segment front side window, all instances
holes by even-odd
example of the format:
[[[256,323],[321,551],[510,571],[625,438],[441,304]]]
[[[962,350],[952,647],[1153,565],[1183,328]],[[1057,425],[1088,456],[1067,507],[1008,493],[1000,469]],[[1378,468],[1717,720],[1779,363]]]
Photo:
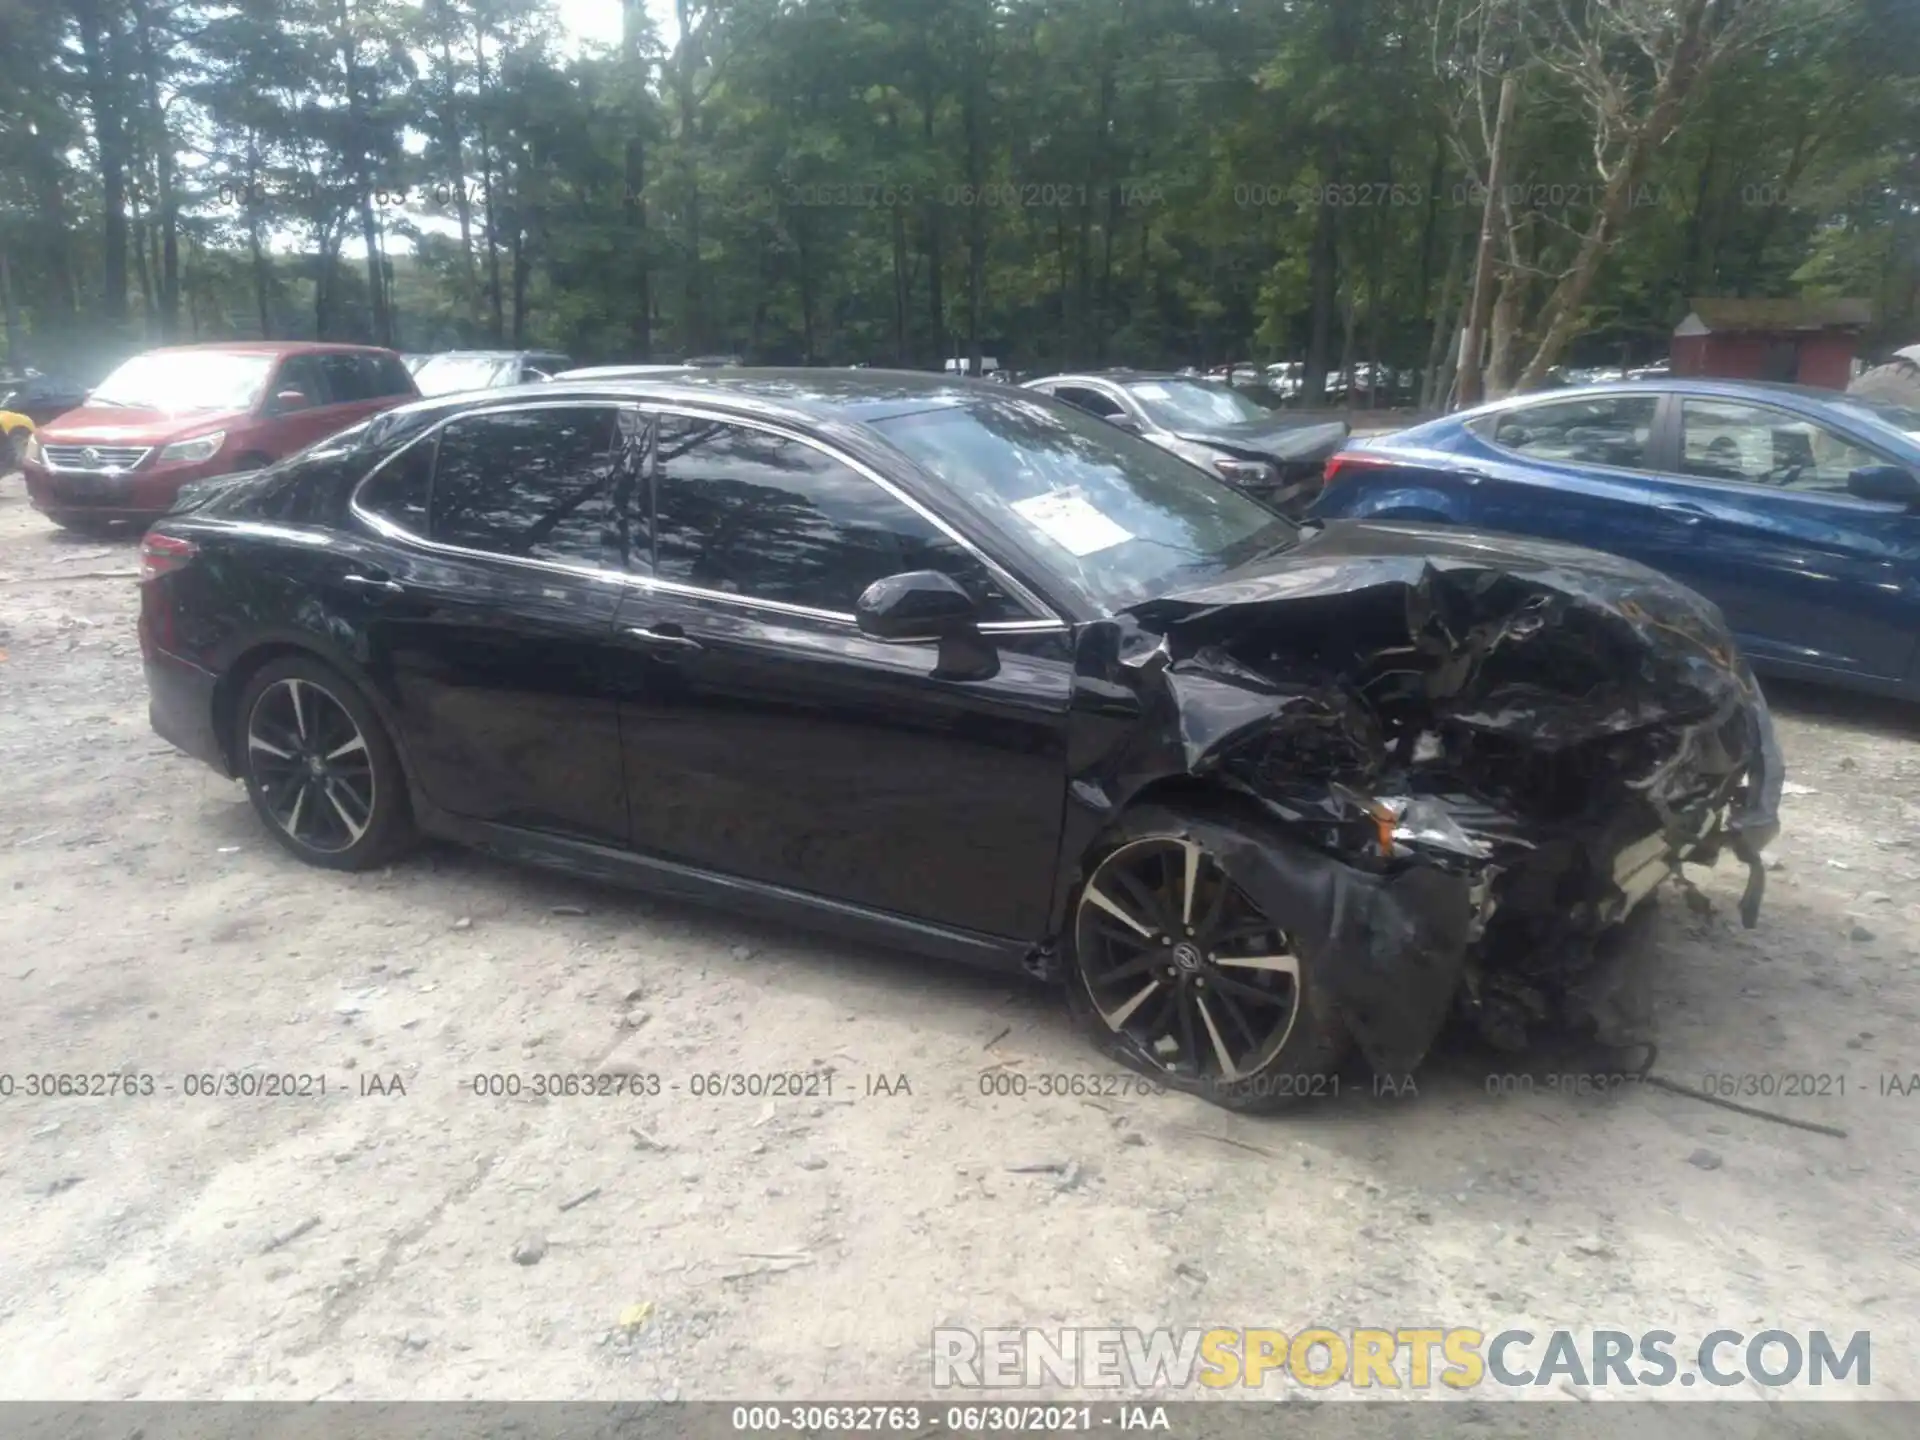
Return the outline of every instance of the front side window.
[[[1602,395],[1532,405],[1497,415],[1490,438],[1498,446],[1532,458],[1568,464],[1586,464],[1635,469],[1644,468],[1659,398],[1652,395]]]
[[[290,413],[296,410],[324,406],[330,403],[323,373],[313,355],[299,355],[286,358],[281,364],[273,383],[274,393],[271,409],[276,413]],[[278,397],[287,392],[297,392],[301,400],[282,403]]]
[[[1798,490],[1845,492],[1853,470],[1885,463],[1882,458],[1847,441],[1821,425],[1790,412],[1747,404],[1688,399],[1683,404],[1681,472],[1692,476]]]
[[[654,480],[655,565],[660,578],[703,589],[850,615],[861,593],[876,581],[902,572],[930,569],[949,575],[973,596],[986,621],[1033,618],[995,581],[986,566],[922,515],[852,468],[804,442],[730,423],[667,415],[659,421]]]
[[[619,407],[610,405],[558,406],[469,415],[450,422],[441,433],[431,487],[428,534],[435,542],[507,556],[611,565],[621,564],[620,541],[614,517],[615,472],[631,473],[630,452],[622,442]]]

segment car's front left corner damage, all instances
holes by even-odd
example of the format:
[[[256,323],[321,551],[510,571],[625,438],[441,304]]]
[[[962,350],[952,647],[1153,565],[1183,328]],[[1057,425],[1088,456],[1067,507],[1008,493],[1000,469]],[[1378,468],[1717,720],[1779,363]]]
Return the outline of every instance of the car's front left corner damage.
[[[1655,890],[1730,851],[1748,867],[1741,919],[1756,924],[1765,881],[1761,851],[1776,830],[1782,768],[1765,703],[1710,606],[1650,576],[1485,562],[1437,563],[1392,556],[1348,558],[1281,585],[1223,588],[1138,608],[1124,663],[1147,706],[1163,767],[1260,816],[1288,843],[1257,846],[1213,836],[1236,882],[1271,914],[1288,916],[1316,954],[1355,1041],[1379,1072],[1411,1071],[1455,1011],[1501,1048],[1520,1048],[1542,1024],[1581,1027],[1607,1047],[1651,1040],[1649,908]]]

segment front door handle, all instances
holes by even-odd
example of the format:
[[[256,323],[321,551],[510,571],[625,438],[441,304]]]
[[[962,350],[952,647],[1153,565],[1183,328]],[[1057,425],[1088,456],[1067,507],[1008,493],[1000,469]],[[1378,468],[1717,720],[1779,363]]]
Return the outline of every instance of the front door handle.
[[[389,578],[352,573],[342,576],[342,584],[384,595],[399,595],[405,593],[405,586]]]
[[[664,626],[656,628],[631,626],[626,628],[625,634],[645,649],[663,654],[694,654],[702,652],[705,647],[698,641],[679,631],[677,627],[668,628]]]
[[[1688,503],[1676,503],[1656,506],[1658,513],[1685,526],[1697,526],[1709,518],[1708,513],[1699,507]]]

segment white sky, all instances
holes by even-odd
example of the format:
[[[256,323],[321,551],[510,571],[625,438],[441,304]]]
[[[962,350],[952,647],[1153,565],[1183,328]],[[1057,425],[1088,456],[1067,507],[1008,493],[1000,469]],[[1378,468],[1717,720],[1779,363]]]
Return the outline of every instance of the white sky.
[[[620,39],[622,8],[620,0],[555,0],[555,7],[571,42],[569,49],[578,49],[583,43],[614,44]],[[663,43],[670,46],[677,33],[673,0],[645,0]]]

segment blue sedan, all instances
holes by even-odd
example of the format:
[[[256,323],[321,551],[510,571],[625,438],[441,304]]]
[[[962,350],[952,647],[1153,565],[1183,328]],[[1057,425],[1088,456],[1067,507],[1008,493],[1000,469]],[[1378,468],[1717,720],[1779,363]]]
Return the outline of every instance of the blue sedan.
[[[1636,559],[1681,580],[1718,603],[1757,671],[1920,697],[1920,410],[1835,392],[1786,385],[1666,378],[1511,398],[1387,436],[1354,443],[1328,463],[1326,485],[1309,516],[1417,520],[1568,541]]]

